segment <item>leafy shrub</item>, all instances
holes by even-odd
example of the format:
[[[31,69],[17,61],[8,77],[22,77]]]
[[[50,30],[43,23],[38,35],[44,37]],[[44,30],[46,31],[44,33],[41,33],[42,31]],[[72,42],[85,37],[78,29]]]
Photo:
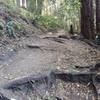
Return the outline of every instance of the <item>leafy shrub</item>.
[[[55,31],[60,28],[61,28],[61,24],[58,19],[52,16],[44,15],[46,16],[40,16],[38,19],[41,24],[46,28],[49,30],[47,31]]]
[[[30,12],[22,8],[20,8],[21,12],[20,11],[21,16],[25,18],[32,19],[33,18],[33,14]]]
[[[14,29],[18,31],[24,30],[23,29],[23,25],[19,23],[14,23]]]

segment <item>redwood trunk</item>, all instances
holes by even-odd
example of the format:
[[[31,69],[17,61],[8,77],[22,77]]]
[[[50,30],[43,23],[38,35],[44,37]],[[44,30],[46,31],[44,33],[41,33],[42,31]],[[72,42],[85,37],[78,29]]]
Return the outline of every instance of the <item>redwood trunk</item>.
[[[100,35],[100,0],[96,0],[96,29],[97,33],[99,33]]]
[[[81,8],[81,32],[84,37],[88,39],[94,39],[95,38],[94,25],[94,18],[93,5],[93,1],[91,0],[81,0],[81,5],[82,3]]]

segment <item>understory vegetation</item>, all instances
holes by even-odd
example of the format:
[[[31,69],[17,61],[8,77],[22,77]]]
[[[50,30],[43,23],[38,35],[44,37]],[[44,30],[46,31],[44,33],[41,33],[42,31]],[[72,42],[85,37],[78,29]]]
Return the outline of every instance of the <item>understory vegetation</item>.
[[[40,2],[39,0],[31,0],[27,1],[27,7],[26,9],[23,5],[23,7],[19,7],[20,5],[20,3],[18,1],[14,0],[1,1],[3,0],[0,1],[3,2],[6,6],[6,11],[10,11],[12,13],[16,13],[14,12],[21,14],[21,16],[32,20],[37,19],[38,19],[39,23],[45,27],[49,31],[54,31],[62,28],[63,29],[66,31],[69,31],[70,29],[70,25],[73,24],[74,30],[79,32],[80,28],[79,26],[79,22],[80,16],[79,17],[80,11],[80,4],[79,0],[75,0],[72,4],[72,1],[67,0],[63,1],[64,0],[59,1],[53,0],[49,1],[51,0],[44,0]],[[33,3],[33,7],[32,5]]]

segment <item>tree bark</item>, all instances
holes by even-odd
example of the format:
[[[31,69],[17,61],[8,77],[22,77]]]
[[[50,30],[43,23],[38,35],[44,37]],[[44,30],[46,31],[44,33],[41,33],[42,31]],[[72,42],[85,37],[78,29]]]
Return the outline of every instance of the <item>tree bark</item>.
[[[94,18],[93,5],[93,1],[91,0],[81,0],[81,32],[84,37],[88,39],[94,39],[95,38],[94,25]]]
[[[20,6],[26,8],[27,8],[27,5],[26,0],[20,0]]]
[[[100,35],[100,0],[96,0],[96,29],[97,33],[99,33]]]

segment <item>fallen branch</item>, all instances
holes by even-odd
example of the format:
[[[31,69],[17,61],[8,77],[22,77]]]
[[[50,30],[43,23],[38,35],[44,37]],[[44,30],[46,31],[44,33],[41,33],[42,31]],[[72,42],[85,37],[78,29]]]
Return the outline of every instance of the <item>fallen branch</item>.
[[[45,84],[44,90],[46,88],[47,89],[51,88],[52,84],[54,83],[55,77],[54,73],[52,71],[50,74],[46,75],[36,76],[38,77],[34,76],[26,77],[16,80],[13,81],[8,83],[3,86],[4,89],[9,89],[16,90],[17,88],[17,90],[21,88],[19,87],[25,85],[30,86],[31,84],[31,88],[32,90],[32,85],[35,85],[35,87],[38,87],[38,89],[41,84]],[[41,87],[40,86],[40,88],[41,88]]]
[[[64,40],[60,39],[62,38],[56,37],[45,37],[42,39],[49,39],[56,42],[63,43],[64,43]]]
[[[41,49],[41,47],[36,45],[31,45],[27,44],[26,46],[29,48],[34,49]]]
[[[66,35],[59,35],[58,38],[68,39],[70,38]]]

